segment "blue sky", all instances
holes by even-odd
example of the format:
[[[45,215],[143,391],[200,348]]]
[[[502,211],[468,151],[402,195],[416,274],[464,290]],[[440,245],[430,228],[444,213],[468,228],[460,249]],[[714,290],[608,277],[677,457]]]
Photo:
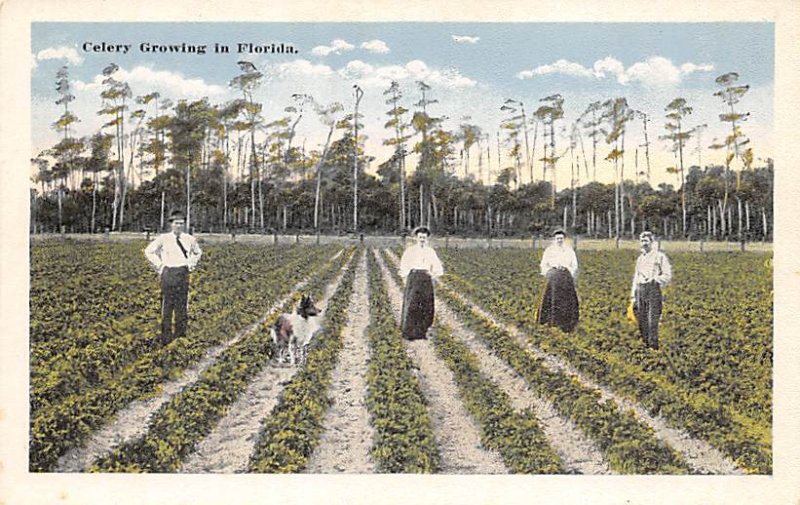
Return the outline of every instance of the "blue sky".
[[[773,156],[774,28],[770,23],[215,23],[34,23],[31,32],[33,149],[42,149],[57,139],[49,125],[60,115],[53,84],[57,68],[68,63],[76,101],[72,105],[81,120],[76,133],[89,135],[99,127],[99,73],[109,62],[115,62],[137,96],[156,90],[173,99],[209,97],[212,102],[222,102],[237,96],[226,84],[240,71],[235,61],[246,58],[269,76],[256,98],[264,103],[268,120],[281,116],[293,93],[309,93],[322,103],[340,102],[352,110],[352,84],[358,84],[366,91],[362,102],[368,151],[381,162],[388,152],[380,143],[386,137],[383,92],[393,78],[399,81],[406,96],[403,104],[410,109],[419,98],[414,82],[422,79],[432,87],[430,96],[440,101],[429,109],[432,114],[449,116],[446,126],[455,127],[465,115],[492,137],[492,158],[496,157],[495,133],[504,115],[499,109],[506,97],[524,102],[528,111],[536,109],[540,98],[557,92],[565,96],[565,125],[574,120],[590,102],[625,95],[630,105],[651,115],[650,136],[653,161],[659,169],[658,181],[675,182],[662,169],[673,162],[673,156],[656,137],[664,133],[664,106],[675,97],[684,97],[695,110],[688,124],[709,124],[701,143],[706,144],[728,132],[717,116],[722,110],[722,101],[712,95],[718,88],[713,79],[731,70],[740,74],[740,82],[752,87],[739,106],[752,114],[742,130],[751,138],[756,157]],[[180,44],[209,45],[207,55],[143,53],[138,44]],[[237,42],[293,44],[298,54],[235,54]],[[324,126],[311,115],[300,124],[299,136],[313,146],[323,141]],[[132,45],[128,54],[85,52],[84,42]],[[643,141],[639,124],[630,126],[630,146]],[[557,170],[562,184],[570,179],[567,156]],[[215,42],[230,45],[232,54],[215,54],[210,50]],[[721,153],[702,152],[704,163],[721,160]],[[631,167],[635,151],[629,149]]]

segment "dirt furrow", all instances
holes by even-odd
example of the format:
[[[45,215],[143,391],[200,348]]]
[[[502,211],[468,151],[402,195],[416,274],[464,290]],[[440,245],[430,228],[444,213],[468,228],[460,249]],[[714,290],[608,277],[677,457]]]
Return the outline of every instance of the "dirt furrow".
[[[365,402],[366,388],[366,377],[370,352],[366,331],[370,323],[366,255],[362,255],[354,279],[354,291],[348,311],[348,317],[343,335],[343,347],[336,367],[333,371],[329,395],[334,400],[323,421],[324,430],[318,446],[309,459],[305,473],[373,473],[375,468],[370,453],[373,435]]]
[[[418,367],[420,384],[429,406],[434,434],[440,449],[442,460],[442,473],[455,474],[502,474],[508,472],[499,454],[495,451],[482,448],[478,428],[460,400],[457,386],[452,373],[445,364],[437,357],[430,341],[426,340],[404,341],[409,356]],[[377,261],[382,271],[396,321],[400,320],[403,294],[394,282],[380,255],[375,251]]]
[[[597,383],[583,375],[567,361],[546,352],[529,342],[522,331],[514,325],[503,323],[458,292],[453,293],[480,314],[504,329],[535,355],[541,358],[550,370],[563,372],[577,379],[585,386],[599,392],[603,401],[613,401],[625,410],[632,410],[641,421],[653,429],[657,437],[665,442],[682,454],[688,464],[698,473],[711,474],[728,474],[745,475],[744,471],[737,467],[733,461],[705,441],[697,439],[682,430],[672,427],[660,416],[652,415],[642,406],[613,392],[610,388]]]
[[[197,381],[204,371],[210,367],[224,351],[255,330],[273,313],[287,303],[293,293],[303,289],[311,278],[306,278],[294,286],[289,294],[277,301],[267,309],[259,320],[236,333],[232,338],[208,350],[205,356],[196,364],[183,372],[179,378],[164,383],[159,394],[154,397],[134,401],[116,415],[113,421],[93,434],[84,446],[71,449],[59,459],[55,472],[84,472],[92,462],[111,451],[114,446],[143,436],[148,426],[150,418],[163,405],[183,389]],[[333,261],[342,254],[344,250],[340,250],[329,261]]]
[[[561,459],[568,473],[593,475],[613,473],[597,447],[570,421],[559,416],[551,402],[535,394],[529,387],[526,381],[501,359],[496,356],[476,337],[474,333],[463,325],[445,303],[437,299],[436,304],[437,316],[441,322],[451,327],[454,334],[466,345],[479,361],[481,370],[508,394],[515,409],[520,410],[532,407],[550,445]]]
[[[270,413],[275,406],[284,387],[297,371],[296,367],[275,366],[268,364],[251,382],[243,395],[230,406],[226,414],[209,434],[199,442],[194,452],[189,456],[178,473],[239,473],[246,470],[250,456],[254,449],[262,419]],[[327,286],[323,295],[316,303],[322,315],[331,297],[340,283],[349,263],[347,264],[333,282]]]

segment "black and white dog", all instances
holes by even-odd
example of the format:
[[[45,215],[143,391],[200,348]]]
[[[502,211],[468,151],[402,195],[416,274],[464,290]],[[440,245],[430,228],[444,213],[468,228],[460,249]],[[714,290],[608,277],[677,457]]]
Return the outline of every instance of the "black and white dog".
[[[297,364],[303,365],[306,361],[309,347],[313,339],[321,330],[319,310],[311,296],[303,294],[295,314],[281,314],[273,325],[270,332],[271,337],[277,348],[276,358],[278,363],[284,363],[288,361],[293,367]]]

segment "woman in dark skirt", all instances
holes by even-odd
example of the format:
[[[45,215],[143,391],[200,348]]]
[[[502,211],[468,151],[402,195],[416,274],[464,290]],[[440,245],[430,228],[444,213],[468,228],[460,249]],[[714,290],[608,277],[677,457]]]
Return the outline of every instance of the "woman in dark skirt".
[[[443,274],[443,267],[436,253],[427,243],[431,232],[425,227],[419,227],[414,232],[416,244],[406,249],[401,259],[399,273],[405,279],[405,286],[401,324],[402,337],[409,340],[426,338],[429,329],[433,322],[434,312],[434,302],[433,279],[437,278]]]
[[[565,244],[565,233],[561,230],[556,230],[553,235],[553,243],[545,250],[541,262],[541,273],[547,279],[538,311],[537,319],[538,323],[557,327],[566,332],[572,332],[579,322],[579,306],[574,279],[577,273],[578,265],[577,258],[572,248]]]

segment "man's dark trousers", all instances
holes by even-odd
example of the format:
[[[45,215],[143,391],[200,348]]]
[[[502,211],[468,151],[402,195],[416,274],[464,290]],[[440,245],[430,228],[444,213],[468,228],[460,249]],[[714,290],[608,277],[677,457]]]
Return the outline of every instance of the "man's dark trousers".
[[[662,309],[662,294],[659,284],[654,281],[644,284],[639,284],[637,288],[636,299],[636,314],[638,321],[640,332],[646,344],[651,348],[658,349],[659,345],[658,339],[659,325]]]
[[[165,267],[161,275],[162,311],[162,323],[161,340],[164,344],[168,343],[174,338],[179,338],[185,336],[188,322],[188,304],[189,268],[185,267]],[[175,317],[175,331],[172,333],[172,320],[173,312]]]

